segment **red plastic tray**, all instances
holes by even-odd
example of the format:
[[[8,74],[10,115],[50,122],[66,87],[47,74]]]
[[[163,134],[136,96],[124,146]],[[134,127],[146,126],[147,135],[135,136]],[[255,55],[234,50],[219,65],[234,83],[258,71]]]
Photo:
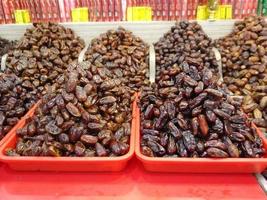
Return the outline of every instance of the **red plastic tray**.
[[[16,133],[16,129],[24,127],[26,118],[33,116],[35,110],[37,106],[36,104],[28,113],[19,123],[9,134],[9,138],[6,139],[4,144],[0,147],[0,160],[5,163],[9,165],[9,167],[15,170],[22,171],[92,171],[96,172],[105,171],[121,171],[126,166],[127,162],[131,159],[134,154],[135,124],[135,117],[136,102],[133,103],[133,115],[131,131],[130,144],[130,148],[128,153],[122,156],[116,157],[54,157],[32,157],[28,156],[14,157],[6,156],[4,151],[8,148],[15,148],[17,138]]]
[[[7,139],[11,137],[12,133],[18,129],[21,125],[22,121],[23,118],[24,120],[24,118],[23,116],[19,122],[18,120],[18,122],[5,136],[0,142],[0,148],[7,140]],[[35,109],[39,103],[39,102],[35,104],[32,108],[33,109],[31,109],[27,112],[25,116],[29,116]]]
[[[172,158],[152,157],[148,157],[142,154],[140,150],[140,112],[139,108],[136,108],[136,123],[135,121],[136,127],[136,134],[135,153],[137,157],[143,164],[145,169],[149,171],[158,172],[177,172],[200,173],[259,173],[266,169],[267,165],[267,154],[265,154],[264,158],[226,158],[222,159],[202,158]],[[267,153],[267,142],[262,132],[257,128],[258,135],[262,138],[264,147]]]

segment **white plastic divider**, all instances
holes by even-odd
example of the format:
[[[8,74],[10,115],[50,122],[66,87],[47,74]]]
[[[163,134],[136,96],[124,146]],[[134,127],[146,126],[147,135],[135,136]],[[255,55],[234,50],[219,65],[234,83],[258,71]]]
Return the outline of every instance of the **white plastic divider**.
[[[6,62],[8,55],[9,54],[4,54],[1,59],[1,71],[3,72],[6,68]]]
[[[153,44],[150,44],[149,51],[149,77],[150,83],[154,83],[155,82],[156,72],[156,58],[154,46]]]
[[[257,180],[260,185],[266,194],[267,194],[267,181],[263,175],[258,173],[256,174],[255,175]]]
[[[222,68],[222,64],[221,55],[218,49],[214,47],[212,49],[215,55],[215,58],[217,62],[218,66],[219,77],[218,84],[222,84],[223,82],[223,77]]]
[[[175,21],[153,21],[151,22],[96,22],[74,23],[61,23],[62,25],[75,31],[76,34],[85,40],[86,44],[90,42],[94,38],[107,31],[111,29],[115,29],[121,26],[131,31],[136,35],[140,37],[149,44],[156,42],[165,33],[175,24]],[[216,39],[224,36],[231,32],[233,25],[236,20],[223,20],[219,21],[212,21],[214,22],[206,21],[197,21],[202,27],[209,37]],[[9,24],[5,25],[0,25],[0,36],[10,40],[17,40],[21,38],[25,32],[27,28],[31,28],[32,24]]]
[[[86,52],[90,45],[90,43],[87,43],[84,48],[80,53],[78,57],[78,63],[80,63],[84,61],[84,57]]]

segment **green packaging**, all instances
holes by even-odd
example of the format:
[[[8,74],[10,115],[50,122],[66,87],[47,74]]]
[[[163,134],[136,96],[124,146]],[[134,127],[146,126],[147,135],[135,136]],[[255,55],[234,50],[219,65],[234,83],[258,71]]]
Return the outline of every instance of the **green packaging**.
[[[262,14],[263,16],[267,16],[267,0],[262,0]]]
[[[257,14],[260,15],[262,14],[262,1],[264,0],[258,0],[257,9]]]

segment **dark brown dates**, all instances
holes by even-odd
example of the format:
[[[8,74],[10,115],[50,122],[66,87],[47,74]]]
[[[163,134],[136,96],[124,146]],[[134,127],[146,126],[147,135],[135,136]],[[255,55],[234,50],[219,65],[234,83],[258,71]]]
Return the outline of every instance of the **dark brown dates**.
[[[265,151],[262,145],[262,141],[251,127],[251,123],[244,115],[240,107],[240,103],[239,99],[229,96],[227,92],[224,88],[217,84],[216,64],[214,55],[211,50],[212,44],[211,40],[205,35],[197,23],[179,22],[155,44],[157,71],[156,78],[157,82],[148,87],[144,87],[141,93],[139,105],[141,112],[141,150],[144,155],[152,157],[201,157],[224,158],[231,157],[235,158],[242,157],[263,157]],[[254,138],[258,138],[260,142],[256,142]]]
[[[12,156],[18,155],[25,156],[76,156],[80,157],[105,156],[120,156],[125,154],[129,151],[129,147],[131,130],[132,94],[132,90],[128,87],[124,85],[114,85],[114,87],[103,87],[92,78],[88,78],[88,74],[94,72],[92,66],[87,62],[80,64],[70,65],[64,75],[65,82],[61,86],[61,88],[51,93],[46,94],[42,99],[33,116],[27,120],[25,127],[16,131],[19,138],[19,145],[16,145],[15,153],[6,152]],[[74,88],[70,83],[69,79],[76,79]],[[113,82],[111,80],[115,80],[108,77],[102,77],[107,82]],[[1,124],[5,122],[5,118],[3,115],[0,119]]]
[[[264,17],[256,16],[249,16],[240,21],[235,23],[233,30],[230,34],[217,40],[216,43],[217,47],[221,53],[224,82],[228,87],[229,91],[234,95],[243,97],[242,107],[244,112],[247,113],[248,117],[253,119],[253,122],[259,127],[266,131],[267,125],[267,62],[266,57],[267,53],[266,46],[267,43],[266,38],[267,23]]]
[[[22,86],[30,90],[35,91],[39,99],[50,90],[58,88],[62,83],[63,75],[69,64],[77,61],[79,54],[85,45],[83,40],[75,35],[75,33],[70,29],[55,23],[34,23],[32,28],[27,29],[21,40],[19,40],[13,51],[9,51],[6,64],[7,67],[6,72],[8,73],[12,72],[21,78]],[[75,90],[75,85],[73,79],[69,80]]]
[[[22,81],[14,74],[7,74],[1,73],[0,76],[0,132],[0,141],[11,129],[26,113],[37,101],[35,93],[29,90],[21,85]],[[35,127],[32,123],[29,127],[29,134],[33,135],[35,132]]]

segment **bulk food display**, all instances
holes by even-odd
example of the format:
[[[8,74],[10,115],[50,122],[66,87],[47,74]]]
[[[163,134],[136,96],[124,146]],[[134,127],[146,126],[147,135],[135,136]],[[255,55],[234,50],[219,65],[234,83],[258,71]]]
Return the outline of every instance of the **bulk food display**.
[[[50,23],[44,24],[40,23],[38,24],[34,24],[33,28],[27,30],[23,37],[16,43],[2,39],[2,53],[8,53],[5,72],[0,75],[1,87],[1,124],[0,139],[2,139],[11,129],[42,96],[44,94],[48,91],[53,91],[61,84],[62,76],[68,64],[76,60],[80,52],[84,47],[84,43],[80,38],[76,37],[72,30],[56,24]]]
[[[85,55],[85,60],[87,60],[97,69],[104,66],[111,71],[107,75],[108,77],[110,73],[114,73],[113,77],[117,78],[129,87],[130,87],[133,92],[139,90],[142,85],[148,84],[148,57],[149,49],[147,44],[142,41],[139,37],[135,37],[131,32],[124,29],[121,27],[116,30],[111,30],[105,33],[100,35],[100,37],[93,39],[88,50]],[[95,80],[98,79],[97,82],[101,84],[103,76],[105,76],[105,73],[101,73],[99,78],[99,76],[94,77]]]
[[[149,87],[144,87],[140,97],[141,119],[141,153],[150,157],[201,157],[224,158],[231,157],[235,158],[240,157],[262,157],[265,152],[261,139],[253,127],[240,108],[242,102],[240,98],[230,96],[222,87],[217,84],[218,77],[216,73],[216,61],[211,50],[213,44],[196,22],[191,23],[187,22],[180,22],[171,28],[155,45],[157,72],[156,83]]]
[[[230,35],[215,41],[208,37],[197,22],[179,21],[154,44],[156,67],[155,83],[149,83],[149,59],[153,59],[149,52],[149,45],[131,32],[121,27],[103,33],[92,39],[86,51],[85,42],[70,29],[54,23],[38,23],[29,28],[13,50],[9,50],[4,73],[0,75],[0,129],[2,138],[22,117],[23,121],[2,150],[5,161],[29,161],[34,164],[34,169],[43,169],[37,161],[41,159],[52,161],[49,165],[53,167],[54,162],[69,161],[74,157],[84,157],[89,159],[119,159],[127,156],[129,151],[133,156],[133,147],[131,143],[139,130],[141,135],[138,147],[144,157],[193,158],[256,158],[263,159],[266,155],[264,143],[252,122],[264,127],[266,112],[265,100],[266,94],[265,88],[266,56],[265,34],[266,24],[260,17],[250,17],[235,24],[234,31]],[[224,83],[221,83],[219,64],[213,51],[214,47],[218,48],[222,57]],[[139,94],[140,122],[140,131],[134,105]],[[36,106],[29,116],[23,117],[34,104]],[[77,58],[85,52],[83,62],[79,63]],[[86,162],[80,169],[75,169],[86,171]],[[246,172],[256,170],[247,167]],[[27,164],[22,166],[29,169]],[[67,171],[71,169],[62,167]],[[55,159],[50,157],[62,157]]]
[[[93,79],[92,70],[92,66],[85,62],[83,65],[73,66],[66,72],[64,85],[56,92],[48,94],[43,97],[40,105],[31,119],[28,119],[25,126],[17,131],[18,139],[16,146],[15,152],[8,150],[6,154],[14,156],[85,156],[89,157],[96,156],[118,156],[127,153],[129,148],[131,112],[131,95],[125,86],[117,86],[111,87],[111,83],[120,84],[119,80],[113,80],[106,77],[103,84],[99,85]]]
[[[29,93],[28,92],[27,88],[23,87],[22,82],[15,74],[7,74],[1,73],[0,76],[0,140],[10,131],[12,127],[16,125],[20,118],[24,116],[29,109],[34,105],[37,100],[34,96]]]
[[[8,51],[13,49],[16,43],[16,41],[10,41],[6,39],[0,37],[0,57],[1,59],[3,55],[7,53],[8,53]]]
[[[53,156],[57,157],[61,156],[96,157],[114,157],[124,155],[129,151],[131,129],[132,111],[132,104],[135,99],[135,94],[145,82],[148,69],[148,45],[143,42],[140,38],[136,37],[130,32],[120,28],[115,31],[109,31],[103,34],[98,38],[94,39],[86,53],[86,61],[80,64],[73,63],[68,66],[67,70],[63,71],[60,81],[54,91],[50,89],[42,99],[33,116],[27,120],[25,126],[16,132],[18,137],[15,149],[7,149],[6,154],[10,156]]]
[[[40,98],[47,93],[48,87],[51,90],[55,90],[62,82],[62,75],[70,63],[77,61],[79,54],[84,47],[84,42],[81,38],[77,37],[73,31],[60,25],[52,23],[34,23],[32,28],[27,29],[25,34],[17,44],[14,50],[9,52],[6,64],[6,73],[14,73],[22,80],[22,86],[26,88]]]
[[[266,51],[267,43],[267,21],[262,17],[253,16],[245,18],[243,21],[239,21],[235,23],[232,33],[218,40],[217,45],[221,53],[222,59],[222,66],[224,79],[224,83],[228,86],[229,91],[234,95],[239,96],[243,96],[244,100],[242,106],[243,111],[248,114],[248,115],[257,126],[267,128],[267,49]]]

